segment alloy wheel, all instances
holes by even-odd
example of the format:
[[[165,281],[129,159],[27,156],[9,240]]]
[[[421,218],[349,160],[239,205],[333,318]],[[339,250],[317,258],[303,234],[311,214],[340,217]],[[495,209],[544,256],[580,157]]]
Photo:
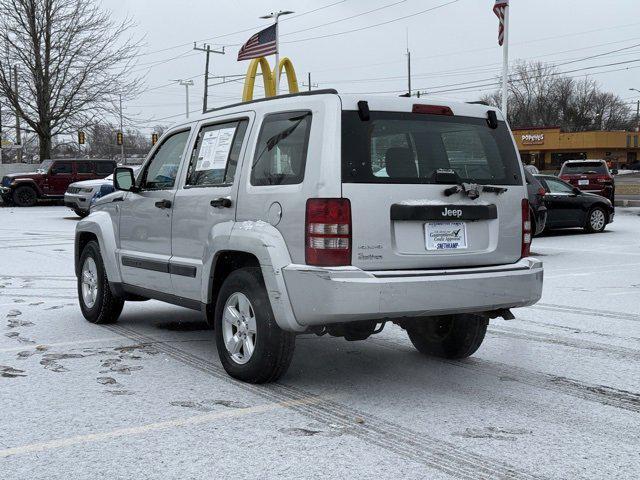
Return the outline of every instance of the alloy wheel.
[[[98,283],[98,276],[97,267],[94,259],[90,257],[87,257],[82,267],[81,280],[81,288],[83,300],[86,307],[90,309],[95,305],[97,297]]]
[[[229,296],[225,304],[222,317],[222,333],[225,346],[233,361],[238,364],[246,364],[251,358],[255,350],[257,333],[256,313],[252,305],[247,296],[240,292],[236,292]]]
[[[591,213],[589,221],[592,229],[596,231],[600,231],[604,227],[605,223],[605,215],[603,211],[599,209],[594,209]]]

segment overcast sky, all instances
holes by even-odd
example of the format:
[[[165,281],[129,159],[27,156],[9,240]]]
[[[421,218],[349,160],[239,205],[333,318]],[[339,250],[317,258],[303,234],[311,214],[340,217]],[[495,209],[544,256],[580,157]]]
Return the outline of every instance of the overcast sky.
[[[245,74],[249,61],[236,62],[238,49],[254,32],[269,25],[269,21],[257,17],[276,10],[293,10],[297,13],[281,23],[281,54],[292,58],[300,84],[307,82],[307,72],[311,72],[314,86],[358,93],[398,91],[406,88],[406,65],[407,31],[412,58],[413,88],[460,100],[475,100],[493,86],[483,86],[500,73],[502,53],[497,43],[497,19],[492,12],[493,0],[272,0],[239,0],[229,1],[199,0],[102,0],[104,7],[113,12],[114,19],[130,15],[137,24],[136,33],[145,36],[145,46],[134,73],[144,74],[147,91],[125,105],[127,112],[150,122],[136,125],[150,129],[154,122],[168,124],[179,119],[166,117],[184,114],[185,89],[171,80],[192,77],[196,85],[190,90],[191,110],[201,108],[205,54],[192,51],[193,42],[207,41],[216,48],[226,45],[226,55],[212,55],[213,75]],[[581,70],[568,74],[574,76],[589,74],[603,86],[631,103],[640,97],[628,88],[640,88],[640,0],[511,0],[510,58],[560,63],[578,60],[558,67],[561,71]],[[243,80],[210,87],[210,107],[240,101]],[[256,96],[262,96],[262,88],[256,88]],[[213,78],[211,85],[221,82]]]

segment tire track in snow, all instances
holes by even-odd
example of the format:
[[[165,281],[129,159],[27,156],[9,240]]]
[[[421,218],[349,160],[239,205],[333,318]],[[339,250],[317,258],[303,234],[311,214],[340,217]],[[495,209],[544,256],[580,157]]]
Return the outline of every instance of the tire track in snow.
[[[394,423],[373,415],[327,399],[319,404],[291,405],[290,409],[321,423],[340,427],[346,432],[369,444],[374,445],[413,461],[418,462],[460,479],[533,479],[538,477],[502,462],[467,451],[456,445]],[[307,398],[313,394],[302,389],[277,383],[259,386],[240,382],[229,377],[222,367],[188,352],[121,325],[104,325],[107,329],[139,343],[153,343],[155,348],[186,365],[206,373],[218,379],[236,386],[255,395],[272,401],[285,402]]]
[[[625,360],[640,360],[640,350],[617,346],[585,340],[576,340],[566,337],[550,334],[511,327],[492,327],[486,332],[491,335],[500,336],[547,344],[558,345],[583,350],[587,350],[595,352],[602,353],[607,356],[618,358]]]
[[[606,310],[593,309],[582,307],[577,307],[565,305],[539,303],[529,308],[566,313],[590,316],[594,316],[624,320],[640,321],[640,315]]]
[[[440,359],[433,357],[433,361],[439,362],[476,371],[481,373],[495,376],[506,381],[512,381],[568,395],[574,397],[614,407],[633,412],[640,413],[640,393],[626,391],[603,385],[593,384],[565,377],[527,370],[523,368],[490,360],[475,358],[468,358],[464,360],[452,360]],[[369,340],[373,343],[392,348],[403,347],[413,350],[408,343],[386,338],[376,338]]]

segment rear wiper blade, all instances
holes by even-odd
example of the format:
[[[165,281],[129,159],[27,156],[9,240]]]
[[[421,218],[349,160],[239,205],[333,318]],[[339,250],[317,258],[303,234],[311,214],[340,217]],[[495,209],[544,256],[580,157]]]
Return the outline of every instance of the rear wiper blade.
[[[498,195],[505,193],[508,189],[503,187],[499,187],[487,185],[483,185],[473,184],[463,182],[459,184],[448,188],[444,190],[443,194],[447,197],[457,193],[461,192],[470,198],[475,199],[479,197],[481,192],[487,192],[494,193]]]

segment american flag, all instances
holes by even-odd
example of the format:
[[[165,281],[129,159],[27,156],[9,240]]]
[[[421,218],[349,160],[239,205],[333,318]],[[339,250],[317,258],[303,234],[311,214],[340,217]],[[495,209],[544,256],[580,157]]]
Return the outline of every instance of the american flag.
[[[243,45],[239,51],[237,61],[256,58],[277,53],[276,52],[276,27],[275,24],[251,36],[247,42]]]
[[[510,4],[508,0],[496,0],[493,9],[493,11],[499,20],[498,43],[502,47],[504,40],[504,33],[505,11],[506,7]]]

